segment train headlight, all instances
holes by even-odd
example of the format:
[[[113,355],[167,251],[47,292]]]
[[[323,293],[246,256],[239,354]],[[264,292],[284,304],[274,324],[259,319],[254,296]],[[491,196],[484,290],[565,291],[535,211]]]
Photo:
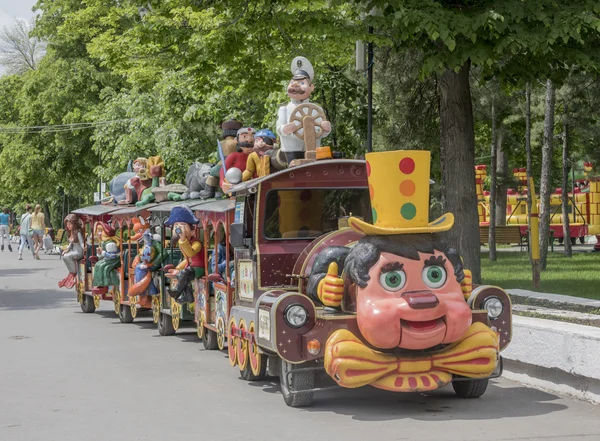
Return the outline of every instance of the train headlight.
[[[307,323],[308,319],[308,311],[304,307],[299,304],[292,304],[285,309],[284,315],[285,321],[290,327],[295,328],[299,328],[303,326]]]
[[[486,299],[483,305],[484,309],[486,309],[488,313],[489,319],[496,319],[502,314],[504,307],[501,301],[496,297],[491,297]]]

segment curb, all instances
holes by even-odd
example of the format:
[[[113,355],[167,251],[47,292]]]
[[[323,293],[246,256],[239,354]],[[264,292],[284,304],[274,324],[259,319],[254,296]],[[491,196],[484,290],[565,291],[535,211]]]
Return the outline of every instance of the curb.
[[[513,316],[513,339],[510,345],[502,354],[505,361],[504,377],[540,389],[561,395],[566,395],[600,405],[600,328],[536,318],[517,316]]]

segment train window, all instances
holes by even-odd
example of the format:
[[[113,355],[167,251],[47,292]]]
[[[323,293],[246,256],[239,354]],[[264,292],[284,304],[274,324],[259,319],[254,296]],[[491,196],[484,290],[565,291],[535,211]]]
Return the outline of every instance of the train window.
[[[269,191],[266,197],[265,218],[264,232],[267,239],[311,239],[331,231],[338,230],[338,219],[351,215],[360,217],[368,222],[372,222],[369,194],[367,188],[358,188],[356,189],[306,189],[300,190],[290,189]]]

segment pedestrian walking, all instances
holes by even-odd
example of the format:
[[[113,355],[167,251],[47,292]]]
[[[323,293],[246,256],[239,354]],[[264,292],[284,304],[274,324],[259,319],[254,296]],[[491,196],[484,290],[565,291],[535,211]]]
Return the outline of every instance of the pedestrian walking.
[[[45,220],[44,215],[41,211],[41,205],[37,204],[35,208],[34,212],[31,217],[31,222],[32,236],[34,244],[34,256],[36,260],[41,260],[39,256],[39,251],[42,247],[43,243],[42,244],[45,228]]]
[[[8,248],[11,253],[12,249],[10,240],[10,236],[11,220],[9,214],[9,209],[4,207],[1,214],[0,212],[0,240],[1,248],[2,253],[4,250],[4,243],[6,238],[8,244]]]
[[[32,242],[32,233],[31,229],[32,213],[32,209],[30,204],[27,204],[25,213],[22,215],[20,225],[20,239],[21,239],[19,247],[19,260],[22,260],[22,255],[25,244],[30,249],[35,260],[35,255],[34,246]]]

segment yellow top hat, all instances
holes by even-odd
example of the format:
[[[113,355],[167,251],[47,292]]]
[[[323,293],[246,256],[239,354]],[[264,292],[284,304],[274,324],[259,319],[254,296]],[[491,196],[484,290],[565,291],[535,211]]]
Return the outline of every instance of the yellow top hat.
[[[386,235],[442,232],[450,229],[454,222],[454,216],[449,212],[429,224],[429,189],[430,161],[431,155],[429,151],[401,150],[394,151],[370,153],[366,155],[369,190],[372,209],[373,225],[352,216],[348,221],[349,225],[354,231],[368,235]]]

